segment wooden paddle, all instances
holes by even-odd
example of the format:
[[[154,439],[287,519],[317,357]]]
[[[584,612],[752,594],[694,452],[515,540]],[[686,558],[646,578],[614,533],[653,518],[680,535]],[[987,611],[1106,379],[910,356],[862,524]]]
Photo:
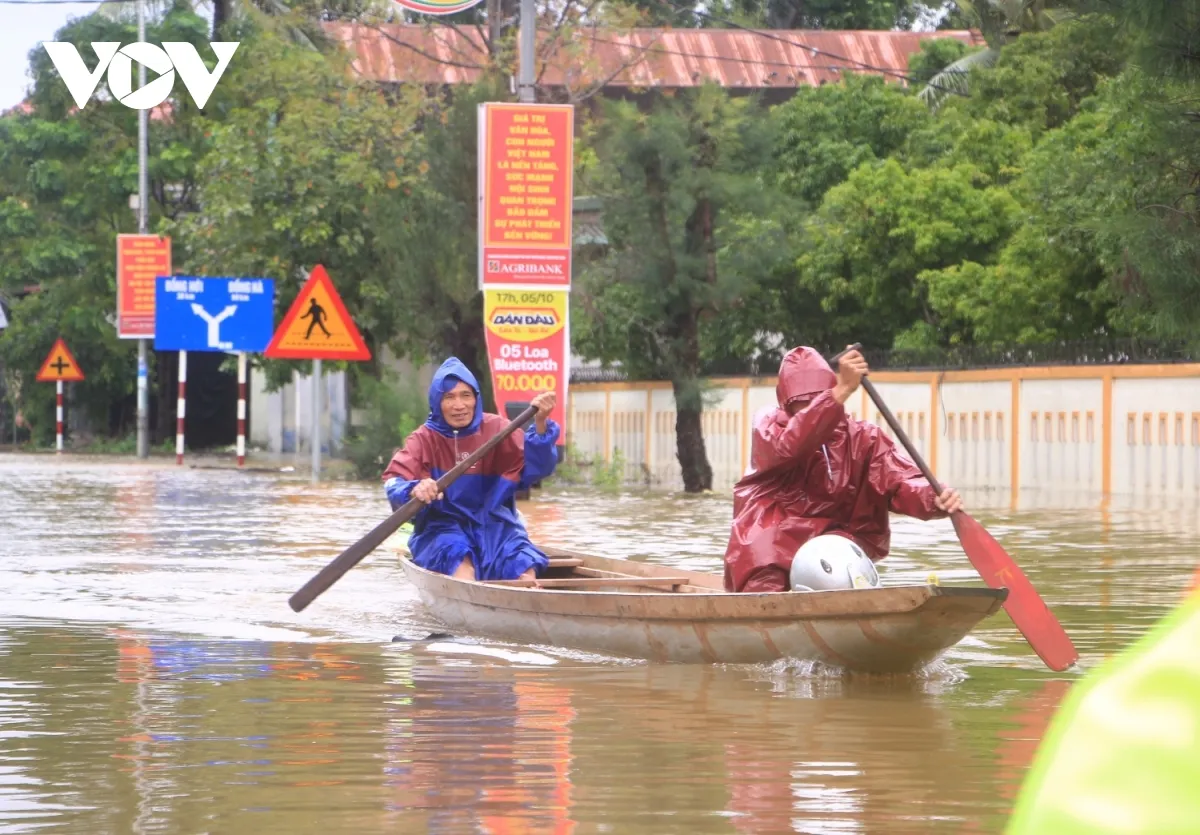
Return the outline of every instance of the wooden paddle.
[[[357,564],[427,505],[415,498],[408,501],[356,543],[348,548],[288,599],[289,606],[296,612],[300,612]],[[530,421],[536,413],[536,407],[531,405],[496,435],[436,481],[439,493],[443,492],[459,477],[514,431]]]
[[[960,510],[950,516],[964,551],[987,585],[993,588],[1006,588],[1010,591],[1003,607],[1031,647],[1049,668],[1056,671],[1067,670],[1078,658],[1078,652],[1060,624],[1032,584],[1017,564],[979,522]],[[944,490],[870,380],[864,375],[861,385],[938,496]],[[861,345],[855,344],[851,348],[861,350]]]

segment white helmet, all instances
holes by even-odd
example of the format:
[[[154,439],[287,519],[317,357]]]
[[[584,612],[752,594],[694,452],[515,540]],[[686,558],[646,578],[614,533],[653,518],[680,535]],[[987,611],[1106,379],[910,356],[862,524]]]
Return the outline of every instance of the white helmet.
[[[790,571],[790,583],[793,591],[822,591],[881,587],[881,581],[873,563],[858,544],[844,536],[829,534],[815,537],[802,545],[795,554]]]

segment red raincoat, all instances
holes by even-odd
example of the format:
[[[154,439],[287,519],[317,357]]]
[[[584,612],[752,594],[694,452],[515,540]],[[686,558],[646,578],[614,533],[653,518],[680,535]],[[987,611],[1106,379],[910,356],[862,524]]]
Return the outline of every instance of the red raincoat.
[[[725,557],[725,590],[737,592],[788,591],[791,562],[796,550],[810,538],[829,532],[851,536],[875,562],[888,555],[890,544],[889,511],[927,520],[947,516],[936,507],[934,492],[913,462],[875,425],[851,418],[831,393],[837,379],[822,355],[810,347],[802,347],[790,351],[781,364],[777,391],[778,407],[761,411],[754,420],[750,470],[735,486],[733,526]],[[786,408],[788,401],[812,396],[809,406],[789,418]]]

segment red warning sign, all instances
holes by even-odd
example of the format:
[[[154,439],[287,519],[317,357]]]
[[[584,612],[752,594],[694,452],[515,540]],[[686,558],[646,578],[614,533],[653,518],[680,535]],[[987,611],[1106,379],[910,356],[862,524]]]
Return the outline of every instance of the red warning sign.
[[[42,382],[76,382],[83,381],[85,377],[80,367],[63,340],[59,338],[55,343],[42,365],[35,379]]]
[[[284,318],[264,353],[267,358],[289,359],[370,360],[371,354],[323,266],[317,265]]]

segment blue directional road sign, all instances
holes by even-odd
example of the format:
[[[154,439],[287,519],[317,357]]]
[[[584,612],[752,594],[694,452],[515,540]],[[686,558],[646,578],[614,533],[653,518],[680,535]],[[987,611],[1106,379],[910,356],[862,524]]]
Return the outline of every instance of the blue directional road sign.
[[[169,277],[159,276],[156,282],[155,349],[220,352],[262,352],[269,344],[273,333],[274,283],[272,279],[251,278]]]

